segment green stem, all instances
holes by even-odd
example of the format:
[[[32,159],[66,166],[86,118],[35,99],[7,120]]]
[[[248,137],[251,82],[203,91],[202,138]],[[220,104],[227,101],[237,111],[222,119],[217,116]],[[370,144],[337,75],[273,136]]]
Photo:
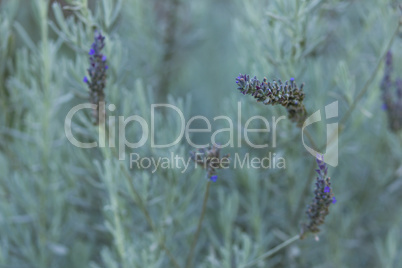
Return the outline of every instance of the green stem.
[[[297,222],[297,219],[300,217],[303,210],[302,210],[305,203],[304,202],[305,197],[307,196],[309,192],[310,186],[312,183],[314,176],[315,167],[316,163],[314,162],[310,170],[309,176],[307,178],[305,185],[301,194],[298,202],[298,206],[294,213],[294,215],[292,219],[293,222]]]
[[[199,219],[197,228],[194,239],[191,245],[190,251],[186,262],[186,267],[189,268],[191,267],[191,265],[193,257],[195,247],[198,240],[201,229],[202,224],[204,216],[205,216],[206,206],[208,199],[209,195],[209,191],[211,183],[211,181],[210,180],[207,184],[204,196],[203,204],[201,214]]]
[[[317,146],[312,137],[310,133],[306,128],[305,130],[304,128],[303,133],[307,135],[306,136],[311,144],[314,148],[317,148]]]
[[[110,150],[106,147],[102,147],[101,149],[104,160],[105,172],[104,178],[107,188],[112,209],[115,232],[114,236],[118,254],[121,260],[122,266],[124,268],[128,267],[126,255],[126,251],[124,231],[121,219],[120,213],[118,210],[119,204],[118,195],[118,191],[115,184],[113,177],[113,172],[111,167],[112,163],[112,156]],[[98,128],[99,134],[99,139],[105,140],[106,136],[105,130],[100,127]]]
[[[263,260],[271,256],[287,246],[292,243],[300,239],[300,236],[298,235],[295,236],[287,240],[275,247],[265,253],[256,259],[250,262],[243,266],[241,267],[243,268],[252,266],[257,264],[258,262]]]

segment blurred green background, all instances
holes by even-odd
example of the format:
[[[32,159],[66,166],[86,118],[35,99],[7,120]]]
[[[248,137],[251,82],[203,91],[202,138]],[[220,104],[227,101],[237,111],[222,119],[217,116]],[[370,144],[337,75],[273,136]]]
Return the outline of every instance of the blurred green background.
[[[140,115],[149,122],[151,104],[168,103],[181,108],[187,120],[195,115],[204,116],[214,122],[212,132],[229,126],[221,121],[213,121],[213,117],[223,115],[233,119],[235,130],[244,128],[245,121],[255,114],[267,117],[286,115],[286,108],[265,106],[237,92],[235,79],[240,72],[261,78],[289,80],[293,76],[298,83],[305,83],[305,107],[310,114],[335,101],[339,101],[339,120],[351,112],[342,123],[339,141],[339,165],[328,169],[337,203],[332,205],[317,241],[311,236],[291,244],[272,255],[254,262],[253,267],[400,267],[402,238],[402,133],[389,132],[386,111],[382,110],[380,82],[384,74],[384,55],[389,49],[393,52],[394,66],[393,78],[402,77],[400,16],[399,1],[373,0],[287,0],[215,1],[155,0],[83,0],[57,1],[35,0],[1,0],[0,8],[0,267],[176,267],[185,267],[201,213],[204,192],[208,181],[203,170],[192,165],[185,173],[178,169],[159,169],[154,173],[146,169],[130,168],[128,154],[133,152],[150,157],[167,157],[172,153],[186,158],[193,149],[184,139],[172,148],[152,149],[149,142],[139,149],[127,150],[126,161],[119,161],[108,148],[79,149],[66,140],[64,121],[69,110],[77,104],[88,102],[89,91],[82,81],[88,67],[88,54],[96,28],[106,36],[105,54],[109,65],[105,101],[118,107],[108,115],[121,116]],[[221,149],[226,153],[263,157],[272,152],[286,159],[286,169],[227,169],[218,171],[218,181],[211,185],[204,219],[190,267],[243,267],[276,246],[299,233],[301,222],[306,222],[305,208],[313,198],[315,159],[305,149],[301,140],[301,130],[287,119],[278,124],[277,146],[266,149],[253,149],[243,141],[243,146]],[[179,127],[176,115],[165,111],[157,111],[156,140],[161,143],[175,140]],[[85,142],[97,141],[99,134],[88,113],[81,112],[74,117],[72,126],[74,135]],[[326,142],[326,120],[309,128],[314,145],[321,146]],[[134,123],[126,127],[126,138],[133,142],[141,137],[140,126]],[[211,133],[193,135],[192,140],[199,144],[210,143]],[[250,136],[256,144],[271,142],[272,137],[258,133]],[[243,119],[237,124],[237,102],[242,104]],[[227,143],[228,135],[218,137],[220,143]]]

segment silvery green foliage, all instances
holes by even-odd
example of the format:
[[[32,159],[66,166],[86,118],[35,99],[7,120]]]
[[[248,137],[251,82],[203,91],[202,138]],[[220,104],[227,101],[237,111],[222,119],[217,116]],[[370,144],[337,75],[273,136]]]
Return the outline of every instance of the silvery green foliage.
[[[88,67],[88,51],[93,41],[95,27],[107,37],[104,52],[108,57],[108,75],[105,96],[106,102],[117,106],[110,116],[142,115],[149,123],[150,105],[161,99],[180,108],[187,119],[192,115],[227,115],[235,122],[234,129],[243,130],[249,117],[257,115],[281,117],[284,110],[258,105],[233,93],[233,77],[241,71],[272,78],[293,77],[307,85],[304,103],[307,110],[313,112],[336,100],[340,101],[340,116],[352,106],[368,78],[374,79],[349,119],[341,124],[343,132],[339,141],[341,156],[338,168],[329,168],[338,202],[333,206],[322,227],[319,243],[311,239],[300,240],[265,259],[259,259],[253,267],[397,267],[402,259],[400,229],[402,222],[400,208],[402,144],[399,136],[388,132],[385,112],[381,110],[379,85],[383,67],[374,72],[399,21],[396,1],[295,1],[174,1],[162,1],[116,0],[23,1],[3,0],[0,9],[0,198],[0,267],[175,267],[162,244],[166,246],[179,265],[183,267],[198,221],[206,182],[205,171],[193,166],[184,173],[177,169],[159,169],[154,173],[147,169],[130,168],[127,155],[126,161],[117,161],[114,151],[103,148],[85,150],[72,146],[64,135],[64,119],[72,106],[89,101],[89,91],[82,79]],[[266,252],[299,232],[299,225],[314,188],[314,157],[307,154],[300,140],[300,130],[283,119],[278,123],[276,144],[260,132],[250,136],[256,144],[269,143],[268,151],[286,158],[286,169],[255,169],[251,168],[219,170],[219,180],[212,185],[200,237],[195,249],[194,267],[244,267]],[[173,115],[158,110],[156,118],[156,141],[168,144],[178,136],[179,122]],[[72,125],[75,137],[88,142],[97,140],[99,134],[88,113],[80,112],[74,118]],[[186,157],[191,148],[183,142],[168,150],[144,146],[134,152],[144,156],[169,157],[171,153]],[[268,150],[255,150],[246,143],[243,135],[241,148],[223,148],[225,153],[264,157]],[[311,126],[309,130],[318,146],[325,144],[325,126],[323,122]],[[141,135],[141,129],[128,124],[126,135],[131,142]],[[395,59],[400,59],[400,37],[396,37],[393,47]],[[242,117],[237,120],[239,101],[242,106]],[[214,129],[226,128],[225,124],[217,121]],[[399,60],[394,60],[395,72],[400,72]],[[229,138],[223,135],[217,141],[223,145]]]

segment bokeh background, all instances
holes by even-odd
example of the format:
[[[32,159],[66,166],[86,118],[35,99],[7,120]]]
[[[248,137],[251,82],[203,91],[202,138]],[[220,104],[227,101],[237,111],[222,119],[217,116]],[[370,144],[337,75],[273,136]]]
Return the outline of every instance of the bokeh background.
[[[237,92],[235,79],[240,72],[263,78],[288,80],[294,76],[298,84],[304,82],[305,106],[310,114],[338,100],[341,132],[339,139],[339,165],[328,169],[337,203],[332,206],[316,242],[313,235],[291,244],[266,258],[258,261],[251,267],[400,267],[402,252],[402,160],[402,133],[388,130],[387,111],[383,109],[380,85],[384,72],[384,55],[390,49],[393,53],[394,67],[392,78],[402,77],[401,32],[398,28],[401,18],[398,1],[374,0],[269,0],[232,1],[224,0],[187,1],[183,0],[81,0],[59,1],[35,0],[1,0],[0,7],[0,267],[15,268],[42,267],[174,267],[171,256],[184,268],[200,215],[207,180],[204,169],[192,167],[185,172],[179,169],[159,169],[154,173],[146,169],[129,168],[128,154],[133,152],[150,157],[166,157],[172,153],[186,158],[193,149],[184,139],[178,144],[166,149],[151,148],[150,143],[136,150],[127,150],[127,161],[118,161],[107,148],[80,149],[72,145],[65,136],[64,121],[69,109],[78,104],[88,102],[89,90],[82,81],[88,67],[88,54],[96,29],[106,36],[104,53],[108,58],[109,69],[105,92],[107,103],[116,105],[117,109],[108,115],[121,116],[140,115],[149,122],[151,104],[168,103],[181,108],[187,120],[195,115],[202,115],[213,121],[213,116],[224,115],[234,120],[234,130],[243,128],[246,120],[255,114],[267,117],[287,115],[283,107],[265,106]],[[226,153],[264,157],[269,151],[286,159],[286,169],[227,169],[218,171],[218,181],[212,184],[200,235],[191,267],[243,267],[271,249],[300,232],[300,223],[308,221],[304,211],[313,197],[315,159],[303,147],[300,130],[287,119],[278,123],[276,148],[255,149],[245,144],[221,150]],[[180,128],[177,116],[167,111],[158,111],[156,115],[156,141],[164,143],[174,140]],[[92,125],[91,113],[81,112],[73,119],[73,133],[81,140],[89,142],[98,140],[97,128]],[[326,143],[326,120],[309,128],[314,145],[318,147]],[[142,135],[139,125],[132,123],[126,129],[127,140],[136,141]],[[259,133],[250,136],[255,143],[271,142],[272,136]],[[210,142],[211,133],[191,136],[199,144]],[[224,122],[215,121],[211,131],[228,127]],[[242,120],[237,124],[238,101],[242,106]],[[228,135],[221,134],[218,139],[223,144],[228,141]]]

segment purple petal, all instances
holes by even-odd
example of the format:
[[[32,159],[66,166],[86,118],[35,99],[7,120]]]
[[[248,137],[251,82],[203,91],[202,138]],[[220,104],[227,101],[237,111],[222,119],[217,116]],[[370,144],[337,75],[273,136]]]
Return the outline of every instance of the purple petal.
[[[324,189],[324,192],[328,193],[329,191],[330,193],[330,187],[326,186]]]
[[[217,180],[217,175],[214,175],[210,177],[210,179],[211,181],[216,182]]]
[[[85,83],[88,83],[88,78],[85,76],[83,79],[84,84]]]
[[[337,201],[335,197],[334,196],[332,202],[334,205]]]
[[[103,54],[102,61],[106,61],[107,57],[104,55]]]
[[[94,49],[90,49],[89,54],[90,55],[94,55],[95,54],[95,50]]]

